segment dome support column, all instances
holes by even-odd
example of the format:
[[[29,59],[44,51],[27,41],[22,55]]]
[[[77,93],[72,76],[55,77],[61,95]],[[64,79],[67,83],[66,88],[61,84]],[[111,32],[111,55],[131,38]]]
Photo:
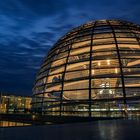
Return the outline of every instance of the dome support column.
[[[127,117],[128,111],[127,113],[127,108],[126,95],[125,85],[124,80],[124,76],[122,67],[124,67],[122,65],[121,58],[119,50],[119,48],[116,37],[115,33],[114,28],[111,24],[110,21],[107,21],[112,30],[112,32],[114,39],[116,47],[117,54],[119,63],[121,77],[122,85],[123,95],[124,109],[125,116]]]
[[[90,56],[89,60],[90,58],[89,63],[89,103],[88,101],[89,105],[89,110],[88,108],[89,113],[89,117],[92,117],[91,111],[92,105],[92,50],[93,42],[94,30],[96,23],[96,22],[93,24],[91,36],[90,50]]]
[[[72,49],[73,40],[70,40],[69,49],[68,48],[68,53],[64,67],[64,71],[62,77],[62,86],[60,98],[60,113],[59,111],[60,115],[61,116],[62,116],[62,112],[63,106],[62,108],[63,102],[63,96],[64,84],[66,71],[69,58],[71,49]]]

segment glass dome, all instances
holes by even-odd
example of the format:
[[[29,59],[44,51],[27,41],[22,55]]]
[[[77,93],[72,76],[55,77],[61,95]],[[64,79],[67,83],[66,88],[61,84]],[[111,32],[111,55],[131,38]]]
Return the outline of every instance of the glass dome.
[[[140,35],[140,26],[134,24],[129,22],[118,20],[99,20],[97,21],[89,22],[85,24],[74,29],[58,40],[58,42],[54,45],[45,58],[37,75],[35,83],[33,90],[33,95],[32,106],[35,112],[39,112],[43,113],[47,115],[70,116],[82,116],[86,117],[103,116],[122,116],[132,114],[139,114],[140,104]]]

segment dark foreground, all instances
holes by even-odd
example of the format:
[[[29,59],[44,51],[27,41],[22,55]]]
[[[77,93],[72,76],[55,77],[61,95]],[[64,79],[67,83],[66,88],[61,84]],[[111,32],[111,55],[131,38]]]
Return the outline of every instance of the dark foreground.
[[[0,140],[140,140],[140,120],[101,120],[103,121],[99,121],[83,123],[64,124],[50,125],[36,126],[16,127],[0,128]]]

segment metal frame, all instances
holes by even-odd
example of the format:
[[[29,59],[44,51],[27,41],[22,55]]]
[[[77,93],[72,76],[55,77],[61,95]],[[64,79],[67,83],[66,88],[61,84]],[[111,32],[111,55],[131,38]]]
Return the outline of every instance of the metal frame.
[[[41,71],[38,73],[33,90],[33,98],[37,98],[36,102],[32,102],[33,108],[37,108],[38,104],[42,103],[41,104],[41,108],[46,108],[46,111],[44,113],[52,112],[52,115],[54,115],[56,111],[61,117],[64,113],[69,112],[74,112],[67,115],[75,115],[76,112],[80,112],[77,115],[81,115],[82,117],[84,112],[89,114],[85,115],[88,117],[94,117],[94,112],[98,112],[93,110],[93,106],[99,104],[99,109],[101,105],[105,105],[109,109],[111,104],[119,102],[124,105],[125,109],[127,109],[127,100],[128,100],[126,89],[131,89],[135,90],[140,87],[140,86],[130,87],[125,87],[125,78],[128,78],[124,74],[124,68],[128,69],[128,66],[123,66],[121,61],[124,59],[129,61],[131,59],[131,61],[136,58],[124,58],[120,54],[126,51],[128,52],[133,51],[129,48],[121,49],[120,50],[119,45],[123,44],[128,45],[135,45],[140,44],[139,38],[134,31],[137,31],[140,37],[140,27],[132,23],[126,21],[116,20],[98,20],[100,21],[95,21],[85,24],[74,29],[68,33],[60,39],[58,41],[50,51],[47,57],[45,58],[41,67]],[[92,80],[98,80],[106,78],[120,78],[122,87],[106,87],[106,89],[122,90],[123,96],[118,98],[114,98],[92,99],[92,91],[102,89],[98,87],[92,87]],[[117,56],[113,55],[109,57],[114,61],[117,60],[118,62],[118,66],[114,66],[121,72],[117,75],[107,76],[101,75],[103,76],[97,76],[99,75],[93,76],[92,73],[92,68],[95,70],[100,70],[102,71],[106,69],[110,70],[114,68],[113,66],[107,67],[109,66],[96,68],[91,62],[98,61],[104,61],[105,57],[107,60],[107,56],[101,57],[94,60],[93,55],[94,57],[94,48],[96,53],[105,53],[110,52],[110,54],[115,52]],[[72,91],[75,92],[78,90],[83,91],[88,91],[88,99],[81,100],[77,99],[64,99],[64,92]],[[65,83],[72,82],[80,81],[82,80],[88,80],[88,87],[78,88],[80,87],[69,89],[65,89]],[[69,80],[65,79],[67,72],[79,72],[83,70],[90,72],[87,76],[78,78],[70,79]],[[74,109],[77,105],[81,106],[83,104],[87,107],[83,112],[78,111],[72,111],[65,109],[64,112],[63,107],[72,105]],[[76,65],[85,62],[88,64],[88,68],[83,68],[71,70],[67,70],[68,65]],[[47,90],[52,87],[58,86],[62,87],[58,90],[53,90],[61,93],[59,98],[55,98],[55,99],[51,97],[52,91]],[[61,81],[51,82],[47,82],[49,77],[59,75],[63,75]],[[102,50],[96,50],[96,48],[102,45],[113,45],[115,46],[114,49],[106,50],[108,49]],[[81,61],[80,59],[75,61],[69,62],[69,58],[78,56],[82,57],[87,54]],[[75,54],[70,55],[72,51],[78,51],[83,48],[88,49],[89,47],[89,51],[85,52],[80,51],[82,52]],[[62,61],[66,58],[65,63],[54,65],[52,68],[52,64],[56,61]],[[78,43],[83,43],[87,41],[90,43],[82,46],[74,47],[74,45]],[[56,55],[61,55],[59,54],[67,53],[67,55],[56,59],[55,58]],[[63,68],[62,72],[52,73],[52,69],[56,71],[62,67]],[[132,75],[131,77],[128,75],[132,79],[137,78],[135,79],[140,79],[139,76]],[[134,68],[140,69],[140,65],[130,67],[130,69],[136,69]],[[42,101],[37,101],[41,93],[43,96]],[[120,38],[124,39],[125,37],[126,41],[118,42],[117,39]],[[46,77],[46,83],[40,83],[40,81]],[[115,41],[109,42],[110,41],[105,42],[104,39],[112,39]],[[135,97],[132,96],[132,98],[129,98],[129,101],[134,101]],[[117,36],[118,32],[127,36]],[[138,41],[127,41],[127,39],[135,39]],[[136,96],[139,101],[140,99],[140,92],[138,92],[139,96]],[[45,106],[44,107],[44,103],[48,103],[49,107]],[[109,35],[106,37],[102,37],[105,33]],[[47,94],[51,96],[47,98],[45,96]],[[136,51],[140,53],[140,50],[136,49]],[[97,39],[101,42],[96,43]],[[50,111],[51,106],[54,110]],[[101,37],[95,38],[97,35]],[[43,74],[47,71],[47,75]],[[59,109],[55,110],[56,106]],[[123,115],[122,110],[120,115]],[[134,36],[130,35],[134,33]],[[87,37],[88,35],[88,39],[84,39]],[[65,50],[65,47],[69,48]],[[47,101],[43,99],[46,98]],[[53,58],[50,60],[48,59]],[[61,48],[61,53],[60,51]]]

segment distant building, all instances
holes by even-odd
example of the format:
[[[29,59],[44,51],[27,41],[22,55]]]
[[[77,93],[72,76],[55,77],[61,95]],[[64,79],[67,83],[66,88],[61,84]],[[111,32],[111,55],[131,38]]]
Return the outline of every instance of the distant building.
[[[30,112],[31,104],[30,106],[31,101],[31,97],[23,96],[9,95],[5,94],[1,93],[3,94],[0,94],[0,113],[26,113]]]

